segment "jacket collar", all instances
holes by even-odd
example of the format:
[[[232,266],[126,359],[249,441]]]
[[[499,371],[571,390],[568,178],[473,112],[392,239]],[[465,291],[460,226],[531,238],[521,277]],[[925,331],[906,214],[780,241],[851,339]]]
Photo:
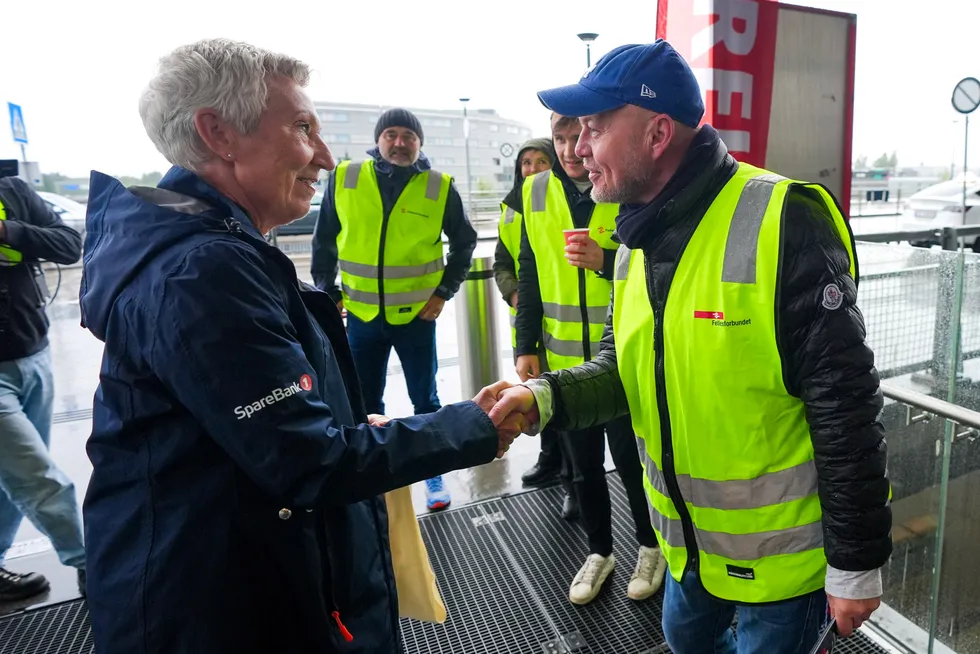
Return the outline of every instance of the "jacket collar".
[[[203,200],[216,209],[218,214],[226,218],[233,218],[241,224],[244,231],[253,237],[265,240],[263,236],[255,226],[247,212],[238,204],[224,195],[198,174],[178,166],[173,166],[159,183],[158,187]]]
[[[622,205],[616,223],[616,239],[633,250],[648,247],[661,235],[674,224],[686,219],[701,220],[697,210],[707,198],[712,199],[737,170],[738,164],[728,151],[716,130],[709,125],[704,125],[690,146],[680,166],[659,195],[646,205]]]
[[[378,173],[391,176],[394,172],[396,174],[401,171],[409,172],[409,176],[423,172],[431,169],[431,165],[424,153],[420,152],[418,160],[410,166],[406,167],[396,167],[382,157],[379,148],[375,147],[367,151],[367,154],[373,158],[375,169]]]

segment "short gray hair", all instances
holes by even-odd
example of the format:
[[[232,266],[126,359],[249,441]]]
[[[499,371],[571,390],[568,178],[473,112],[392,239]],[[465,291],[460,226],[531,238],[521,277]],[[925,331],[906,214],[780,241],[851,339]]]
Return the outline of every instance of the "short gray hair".
[[[202,108],[212,108],[241,134],[248,134],[255,130],[266,107],[268,91],[267,78],[280,75],[304,87],[309,83],[310,69],[306,64],[294,58],[228,39],[208,39],[180,47],[161,59],[157,73],[140,99],[139,110],[146,132],[157,148],[172,164],[193,170],[214,156],[197,133],[194,121],[195,112]]]

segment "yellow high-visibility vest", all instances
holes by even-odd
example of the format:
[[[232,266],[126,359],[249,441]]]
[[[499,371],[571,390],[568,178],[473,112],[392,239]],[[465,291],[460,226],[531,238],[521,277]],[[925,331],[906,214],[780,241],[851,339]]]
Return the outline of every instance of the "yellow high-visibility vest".
[[[513,259],[514,263],[515,276],[519,276],[519,254],[521,238],[523,216],[512,208],[506,205],[502,207],[502,212],[498,227],[498,234],[506,249]],[[512,347],[516,349],[516,319],[517,311],[515,307],[509,306]],[[509,305],[509,298],[507,300]]]
[[[338,166],[335,178],[335,204],[341,228],[337,241],[344,307],[359,319],[367,323],[378,316],[383,302],[386,322],[394,325],[407,324],[415,318],[431,297],[441,281],[445,265],[441,236],[451,177],[431,169],[413,176],[395,203],[386,221],[373,161],[354,163],[346,160]]]
[[[823,588],[826,568],[814,453],[803,402],[787,392],[782,375],[782,359],[777,346],[776,297],[783,209],[787,191],[795,182],[742,163],[737,172],[717,196],[696,229],[677,264],[661,315],[655,316],[648,290],[643,251],[621,247],[617,258],[613,318],[618,364],[640,449],[653,522],[671,573],[676,580],[693,564],[707,593],[725,600],[749,603],[781,601]],[[822,198],[849,253],[851,275],[856,276],[855,249],[852,235],[832,196],[821,185],[805,184]],[[825,307],[843,301],[840,289],[825,288]]]
[[[523,202],[528,239],[535,256],[538,280],[544,312],[542,340],[550,370],[560,370],[578,365],[597,355],[609,306],[612,281],[600,277],[594,272],[571,265],[564,256],[565,244],[563,230],[575,228],[571,212],[561,181],[548,170],[526,178],[523,188]],[[604,249],[616,249],[612,239],[619,208],[618,204],[595,204],[589,223],[590,236]]]
[[[23,261],[23,257],[22,253],[6,245],[0,244],[0,266],[6,267],[15,265]],[[0,220],[6,220],[6,212],[2,201],[0,201]]]

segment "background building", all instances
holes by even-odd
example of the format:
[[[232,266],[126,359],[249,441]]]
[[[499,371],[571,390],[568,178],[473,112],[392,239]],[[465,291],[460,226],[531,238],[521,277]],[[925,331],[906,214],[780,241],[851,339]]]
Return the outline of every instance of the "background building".
[[[470,174],[475,195],[501,195],[513,185],[516,152],[521,144],[531,137],[531,130],[526,124],[500,117],[494,109],[468,109]],[[363,160],[367,158],[366,151],[375,146],[374,127],[381,113],[391,107],[374,105],[316,102],[323,137],[337,159]],[[466,145],[462,110],[442,110],[409,108],[421,121],[424,133],[423,151],[435,169],[453,176],[460,193],[466,198],[468,191]]]

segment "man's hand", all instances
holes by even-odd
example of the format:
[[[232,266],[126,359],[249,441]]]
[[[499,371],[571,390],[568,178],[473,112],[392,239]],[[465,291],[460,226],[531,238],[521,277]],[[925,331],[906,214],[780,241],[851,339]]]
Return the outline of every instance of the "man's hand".
[[[518,305],[518,291],[514,291],[510,297],[509,303],[512,308],[516,309]]]
[[[497,458],[502,457],[507,451],[514,440],[524,431],[523,416],[506,414],[491,419],[498,432],[498,447]],[[511,383],[504,381],[499,381],[494,384],[481,390],[472,400],[490,416],[501,395],[506,389],[513,387]]]
[[[422,320],[433,321],[437,319],[445,306],[446,300],[433,294],[430,298],[419,314],[419,316]]]
[[[517,358],[516,371],[521,381],[524,382],[532,378],[537,378],[540,373],[540,363],[537,355],[523,355]]]
[[[391,420],[389,417],[377,414],[368,414],[368,423],[370,426],[379,427],[386,425]]]
[[[530,389],[525,386],[519,385],[503,389],[497,393],[497,401],[489,413],[491,420],[496,424],[501,423],[519,427],[523,433],[527,433],[540,422],[540,416],[535,397]]]
[[[588,234],[574,234],[569,237],[569,243],[565,248],[565,256],[569,263],[574,266],[598,272],[603,271],[605,260],[604,250]]]
[[[838,631],[842,637],[847,638],[859,627],[865,622],[880,605],[880,598],[875,598],[860,600],[851,600],[838,598],[827,595],[831,617],[836,618]]]
[[[343,301],[341,298],[341,300],[337,302],[337,308],[340,313],[342,318],[346,318],[347,316],[347,312],[343,305]]]

